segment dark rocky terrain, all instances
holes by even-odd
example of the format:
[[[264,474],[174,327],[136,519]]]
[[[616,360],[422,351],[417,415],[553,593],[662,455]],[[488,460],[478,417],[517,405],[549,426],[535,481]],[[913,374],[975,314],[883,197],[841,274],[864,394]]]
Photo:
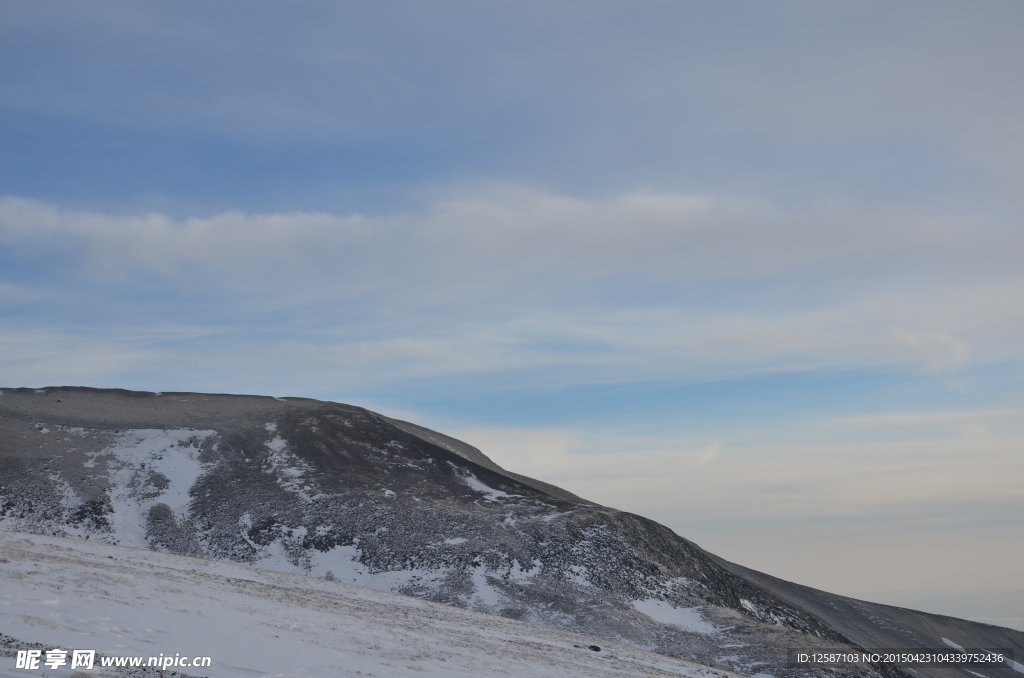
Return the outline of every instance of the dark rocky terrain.
[[[4,529],[102,541],[339,580],[620,641],[662,653],[747,674],[797,675],[859,675],[1018,678],[1024,667],[902,668],[882,664],[828,669],[787,666],[787,648],[841,651],[856,648],[949,648],[943,637],[966,647],[1011,648],[1024,660],[1024,634],[1007,629],[853,600],[793,584],[723,561],[651,520],[594,504],[546,483],[506,471],[471,446],[431,430],[348,405],[304,399],[181,393],[160,394],[79,388],[3,389],[0,393],[0,525]]]

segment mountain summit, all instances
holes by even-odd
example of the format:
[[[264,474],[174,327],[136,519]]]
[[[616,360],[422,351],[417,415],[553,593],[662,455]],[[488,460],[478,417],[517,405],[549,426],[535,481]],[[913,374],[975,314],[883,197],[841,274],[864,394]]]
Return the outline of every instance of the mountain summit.
[[[342,581],[623,642],[668,655],[746,674],[910,676],[897,666],[881,663],[829,669],[791,666],[787,649],[834,652],[904,648],[1012,648],[1024,658],[1024,632],[854,600],[786,582],[720,559],[649,519],[595,504],[552,485],[505,470],[474,447],[437,432],[353,406],[307,399],[56,387],[0,390],[0,526],[8,530],[87,539]],[[987,678],[1019,678],[1024,667],[1013,663],[979,670]],[[963,668],[916,668],[913,675],[968,678]]]

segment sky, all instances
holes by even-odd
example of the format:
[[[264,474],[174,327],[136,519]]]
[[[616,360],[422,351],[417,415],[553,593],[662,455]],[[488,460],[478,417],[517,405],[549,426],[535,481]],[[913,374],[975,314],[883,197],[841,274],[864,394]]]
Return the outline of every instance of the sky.
[[[722,557],[803,584],[886,602],[1022,590],[1024,505],[1024,49],[1020,2],[687,2],[682,0],[305,3],[231,0],[69,3],[10,0],[0,5],[0,386],[72,385],[313,397],[355,404],[441,430],[472,443],[507,468],[555,483],[597,502],[653,518]]]

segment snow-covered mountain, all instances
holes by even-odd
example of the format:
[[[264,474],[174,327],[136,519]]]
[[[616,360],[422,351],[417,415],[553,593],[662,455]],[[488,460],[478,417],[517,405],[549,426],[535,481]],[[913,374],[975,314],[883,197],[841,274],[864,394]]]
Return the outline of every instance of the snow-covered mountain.
[[[475,448],[436,432],[347,405],[303,399],[173,393],[159,394],[74,388],[3,389],[0,395],[0,523],[5,529],[84,539],[235,563],[349,583],[613,640],[667,655],[749,674],[802,675],[824,670],[787,667],[786,648],[820,649],[944,647],[943,636],[969,647],[1012,647],[1024,655],[1024,633],[852,600],[781,581],[718,559],[653,521],[588,502],[554,486],[503,470]],[[907,675],[894,666],[880,665],[832,669],[832,675]],[[962,669],[917,669],[919,675],[967,677]],[[985,670],[986,678],[1020,676],[1011,666]]]

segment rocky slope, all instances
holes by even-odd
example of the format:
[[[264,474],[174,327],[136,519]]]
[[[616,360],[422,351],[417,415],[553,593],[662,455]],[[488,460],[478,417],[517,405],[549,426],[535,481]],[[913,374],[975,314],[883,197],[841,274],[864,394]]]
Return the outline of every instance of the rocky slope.
[[[888,665],[826,669],[787,666],[786,648],[822,649],[944,646],[942,638],[963,638],[970,629],[970,646],[1014,647],[1024,655],[1024,634],[928,614],[929,630],[901,633],[913,626],[895,608],[840,606],[841,598],[786,583],[720,560],[653,521],[588,502],[561,489],[502,469],[473,447],[433,431],[352,406],[305,399],[175,393],[159,394],[77,388],[3,389],[0,398],[0,523],[5,529],[95,540],[343,581],[624,642],[663,654],[750,674],[909,675]],[[968,677],[963,669],[918,669],[917,675]],[[1011,666],[984,669],[985,678],[1020,676]]]

